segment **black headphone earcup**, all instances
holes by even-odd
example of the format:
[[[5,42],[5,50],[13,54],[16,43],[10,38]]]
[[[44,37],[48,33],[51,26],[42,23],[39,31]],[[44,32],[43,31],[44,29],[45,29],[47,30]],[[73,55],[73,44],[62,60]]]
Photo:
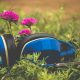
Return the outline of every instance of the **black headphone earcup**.
[[[44,33],[35,33],[37,34],[32,34],[28,36],[27,36],[20,41],[19,42],[17,46],[18,53],[21,53],[22,48],[24,45],[26,43],[32,40],[39,38],[49,37],[54,38],[53,35],[48,34]]]
[[[30,45],[33,45],[34,44],[39,50],[41,46],[41,48],[44,48],[39,51],[41,52],[40,56],[39,56],[39,60],[42,60],[43,58],[46,58],[48,56],[49,56],[46,60],[47,63],[59,62],[60,60],[59,52],[55,50],[52,49],[49,49],[52,48],[51,43],[52,43],[53,46],[53,41],[56,42],[58,44],[58,41],[56,40],[56,38],[53,37],[52,35],[46,34],[45,33],[39,33],[39,34],[32,34],[33,35],[27,36],[20,41],[19,44],[17,45],[17,48],[20,54],[25,55],[25,54],[33,54],[33,53],[36,53],[34,52],[34,49],[32,49],[33,47],[30,46],[30,47],[29,47],[25,49],[25,52],[22,52],[24,49],[23,49],[25,45],[26,44],[32,41],[34,41],[33,44]],[[49,41],[49,45],[50,47],[48,47],[48,42],[46,43],[46,45],[41,45],[45,43],[44,41],[46,40],[46,41]],[[37,39],[38,41],[37,43],[35,43]],[[36,48],[36,52],[38,52]],[[51,39],[52,39],[52,42],[51,42]],[[54,43],[54,45],[56,44]],[[57,47],[58,49],[60,49]],[[20,55],[19,55],[20,58]],[[46,39],[44,40],[44,39]],[[45,46],[47,46],[45,47]],[[45,48],[47,48],[45,49]],[[33,50],[31,51],[31,50]],[[54,53],[54,54],[53,54]]]
[[[1,52],[2,56],[2,64],[0,65],[4,66],[8,66],[6,65],[11,66],[15,63],[15,62],[17,58],[16,54],[17,56],[17,51],[15,43],[14,38],[11,34],[5,34],[1,36],[0,37],[1,39],[2,37],[2,42],[4,43],[0,44],[2,46],[3,45],[4,46],[3,49],[0,49],[4,51],[2,54]]]

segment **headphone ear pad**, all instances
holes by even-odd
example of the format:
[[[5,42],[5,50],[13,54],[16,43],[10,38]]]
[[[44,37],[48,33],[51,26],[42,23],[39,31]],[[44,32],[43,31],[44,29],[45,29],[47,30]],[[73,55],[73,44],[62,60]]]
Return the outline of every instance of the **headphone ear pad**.
[[[55,42],[54,44],[56,43],[59,44],[58,41],[52,35],[49,35],[49,34],[44,34],[45,33],[33,34],[29,36],[27,36],[20,41],[19,44],[17,45],[17,48],[20,54],[25,55],[25,54],[33,54],[33,51],[35,53],[35,52],[38,52],[38,48],[41,53],[39,57],[39,60],[42,60],[43,59],[46,58],[46,62],[50,64],[50,63],[59,62],[60,61],[59,51],[58,50],[59,50],[59,47],[56,46],[57,48],[56,50],[53,50],[52,46],[51,46],[51,41],[52,41],[52,45],[53,45],[53,41]],[[32,46],[27,46],[27,48],[25,48],[25,50],[23,49],[25,45],[26,44],[28,43],[31,42],[30,44],[32,45]],[[50,41],[46,43],[44,41]],[[46,44],[46,48],[44,44]],[[34,44],[35,46],[33,46]],[[40,49],[39,47],[41,47]],[[48,44],[49,44],[49,47]],[[35,47],[33,48],[33,47]],[[31,42],[32,41],[32,42]],[[43,45],[42,44],[43,44]],[[41,49],[41,50],[40,50]],[[24,50],[24,51],[23,51]],[[23,52],[22,51],[23,51]],[[54,54],[53,54],[54,53]],[[20,56],[19,57],[20,57]]]
[[[26,43],[32,40],[40,38],[49,37],[54,38],[53,35],[51,35],[44,33],[37,33],[35,34],[34,34],[27,36],[20,41],[17,46],[18,53],[20,54],[22,49],[25,44]],[[19,55],[18,54],[18,56],[19,56]]]
[[[0,54],[2,54],[2,63],[3,61],[2,66],[12,66],[15,62],[17,58],[17,51],[15,43],[14,38],[11,34],[5,34],[1,36],[0,36],[2,39],[3,43],[1,44],[5,47],[2,49],[4,52]],[[0,48],[0,50],[1,50],[1,49]]]

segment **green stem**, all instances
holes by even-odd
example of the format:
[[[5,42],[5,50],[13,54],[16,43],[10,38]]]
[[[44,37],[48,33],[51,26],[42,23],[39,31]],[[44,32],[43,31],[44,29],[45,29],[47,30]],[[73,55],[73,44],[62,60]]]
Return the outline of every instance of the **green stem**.
[[[31,31],[31,26],[29,26],[29,27]]]
[[[9,20],[9,26],[10,32],[12,35],[11,23]]]
[[[10,29],[7,21],[6,23],[8,30],[9,34],[10,33]]]

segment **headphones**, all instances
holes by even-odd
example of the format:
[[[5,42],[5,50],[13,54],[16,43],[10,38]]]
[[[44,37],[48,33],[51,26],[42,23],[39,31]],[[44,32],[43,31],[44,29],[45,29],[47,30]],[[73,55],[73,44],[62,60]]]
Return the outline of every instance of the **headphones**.
[[[15,63],[17,55],[16,57],[16,55],[17,51],[15,43],[14,38],[11,34],[3,34],[5,35],[1,35],[0,38],[0,66],[11,66]]]
[[[62,61],[68,62],[66,61],[71,61],[75,58],[75,54],[76,48],[71,43],[59,40],[55,38],[51,35],[42,33],[37,34],[39,33],[35,34],[33,34],[29,36],[27,36],[19,42],[18,47],[17,49],[19,49],[17,50],[21,52],[18,52],[22,55],[27,54],[32,54],[37,52],[41,52],[41,54],[39,58],[40,60],[47,57],[46,62],[49,64],[60,62],[61,62],[61,59],[63,58],[65,59]]]
[[[11,66],[16,62],[16,60],[20,58],[20,55],[29,54],[34,54],[40,52],[41,52],[39,59],[39,60],[43,60],[41,59],[46,58],[46,62],[47,64],[51,64],[61,62],[61,58],[65,57],[64,58],[64,62],[65,61],[73,60],[75,57],[76,48],[71,44],[71,43],[59,40],[55,38],[51,35],[43,33],[36,33],[38,34],[33,34],[26,36],[21,40],[19,42],[16,46],[15,43],[15,41],[13,36],[10,34],[5,34],[0,36],[0,66],[8,66],[6,65]]]

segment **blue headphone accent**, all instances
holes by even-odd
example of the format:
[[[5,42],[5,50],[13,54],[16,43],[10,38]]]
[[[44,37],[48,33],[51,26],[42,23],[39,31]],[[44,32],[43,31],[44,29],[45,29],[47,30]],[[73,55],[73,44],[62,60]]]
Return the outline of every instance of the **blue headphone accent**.
[[[0,64],[3,64],[4,62],[2,58],[3,58],[2,55],[5,54],[5,48],[1,35],[0,37]]]
[[[61,57],[67,55],[71,55],[75,53],[76,51],[75,47],[71,44],[71,43],[58,40],[54,38],[51,38],[48,37],[44,38],[40,38],[33,40],[30,41],[26,43],[22,49],[22,53],[20,54],[26,54],[34,52],[38,52],[46,50],[50,50],[57,51],[59,52]],[[62,48],[61,43],[63,43],[67,45],[68,47],[68,49],[63,51],[61,51],[61,46]],[[46,54],[46,53],[45,52],[45,54]]]
[[[57,39],[47,37],[45,38],[40,38],[33,40],[30,41],[26,43],[22,49],[22,50],[21,54],[25,54],[34,52],[38,52],[47,50],[51,50],[60,52],[60,45],[59,41],[55,40]],[[45,54],[46,54],[46,53],[45,52]]]

